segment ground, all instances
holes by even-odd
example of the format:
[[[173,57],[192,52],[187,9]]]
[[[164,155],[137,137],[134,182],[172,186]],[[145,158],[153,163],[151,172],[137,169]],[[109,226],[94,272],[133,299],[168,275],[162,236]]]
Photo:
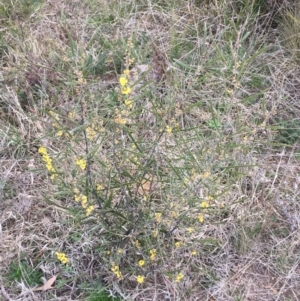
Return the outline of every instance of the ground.
[[[0,235],[0,300],[114,300],[138,300],[277,301],[300,300],[299,273],[299,229],[300,223],[299,190],[300,179],[299,142],[300,125],[299,116],[299,32],[300,8],[294,3],[281,2],[224,0],[120,1],[87,0],[81,1],[27,0],[5,0],[0,3]]]

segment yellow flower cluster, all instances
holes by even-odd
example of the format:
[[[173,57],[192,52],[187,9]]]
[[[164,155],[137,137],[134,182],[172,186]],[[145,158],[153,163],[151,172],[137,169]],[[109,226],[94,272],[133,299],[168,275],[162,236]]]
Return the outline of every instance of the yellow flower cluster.
[[[119,83],[121,87],[121,92],[123,95],[127,95],[130,94],[131,90],[130,86],[128,84],[128,75],[124,74],[122,75],[121,75],[119,79]]]
[[[118,266],[113,263],[112,264],[111,271],[115,274],[118,279],[122,279],[123,277],[121,271],[119,270],[119,266]]]
[[[133,103],[131,99],[126,99],[124,102],[125,106],[129,109],[132,109],[133,105]]]
[[[150,260],[153,260],[151,261],[155,260],[157,253],[156,249],[151,249],[150,252]]]
[[[42,158],[46,165],[47,170],[53,174],[49,177],[53,180],[58,175],[54,174],[57,172],[56,171],[53,166],[52,161],[52,160],[48,154],[46,148],[41,146],[38,151],[42,156]]]
[[[86,208],[87,200],[87,196],[84,195],[79,193],[80,192],[76,189],[74,189],[75,195],[75,200],[76,202],[80,202],[82,204],[83,208]]]
[[[70,119],[74,119],[75,117],[75,113],[76,112],[72,111],[68,113],[68,118]]]
[[[55,254],[56,254],[57,259],[63,263],[63,264],[67,264],[69,261],[69,260],[65,254],[60,252],[56,252]]]
[[[207,210],[208,209],[205,209],[210,207],[210,204],[209,204],[213,199],[213,197],[211,196],[206,196],[204,201],[201,202],[200,207],[204,209],[204,210],[202,211],[207,212]],[[203,213],[199,213],[198,216],[198,221],[201,223],[205,222],[204,221],[204,215]]]
[[[74,189],[75,196],[74,197],[74,198],[76,202],[80,202],[82,206],[82,208],[86,210],[86,216],[90,216],[90,215],[95,208],[95,206],[93,205],[89,205],[88,207],[88,200],[87,196],[80,193],[78,189]]]
[[[97,134],[97,132],[94,127],[87,127],[86,130],[87,137],[89,140],[93,140]]]
[[[168,134],[171,134],[172,132],[172,127],[168,126],[166,126],[166,129],[165,129]]]
[[[158,235],[158,230],[156,229],[152,231],[152,234],[155,239]]]
[[[129,76],[130,72],[129,69],[125,69],[123,72],[123,73],[125,76]]]
[[[124,61],[125,69],[124,68],[123,73],[119,78],[120,91],[119,100],[124,100],[123,106],[124,110],[120,112],[116,111],[114,120],[116,124],[126,125],[125,124],[129,122],[128,121],[129,109],[130,111],[133,107],[133,103],[132,99],[126,97],[132,92],[132,88],[130,84],[130,72],[129,67],[133,64],[134,60],[130,55],[131,50],[133,46],[132,40],[133,39],[129,38],[127,44],[128,49],[127,47],[126,53],[124,57]]]
[[[204,208],[208,208],[209,206],[209,205],[206,201],[202,201],[204,202],[201,202],[201,207]]]
[[[63,131],[61,130],[59,130],[56,134],[56,136],[61,137],[63,135]]]
[[[198,216],[198,219],[200,223],[203,223],[204,221],[204,216],[201,212]]]
[[[138,275],[137,277],[137,281],[140,285],[141,284],[144,282],[145,277],[140,275]]]
[[[209,171],[205,171],[204,173],[200,175],[201,180],[202,179],[206,179],[210,177],[210,172]]]
[[[126,124],[126,119],[124,118],[120,115],[118,117],[117,115],[114,119],[115,123],[120,124],[124,124],[122,125]]]
[[[135,241],[135,245],[137,248],[141,248],[141,245],[139,241],[137,240]]]
[[[135,59],[130,56],[130,50],[133,49],[134,45],[133,46],[132,38],[130,37],[127,42],[127,49],[125,57],[125,63],[127,67],[127,68],[131,65],[133,64],[134,60]]]
[[[95,208],[95,206],[93,205],[91,205],[87,207],[86,210],[86,216],[89,216]]]
[[[190,227],[187,229],[190,234],[194,232],[194,228]]]
[[[144,266],[145,265],[145,261],[143,260],[139,260],[138,263],[140,267]]]
[[[123,95],[127,95],[131,92],[131,88],[129,86],[126,86],[122,87],[122,93]]]
[[[175,280],[175,282],[180,282],[184,277],[183,273],[180,272],[176,277]]]
[[[115,123],[120,124],[126,124],[129,119],[128,120],[129,112],[128,110],[122,110],[116,109],[115,112],[115,117],[114,119]]]
[[[155,213],[155,219],[158,224],[159,222],[160,224],[161,220],[162,213]]]
[[[76,165],[77,165],[83,170],[85,170],[87,163],[85,159],[79,159],[79,157],[76,161]]]
[[[96,187],[97,193],[100,193],[103,188],[101,184],[97,184]]]
[[[125,106],[125,110],[120,111],[116,111],[115,117],[114,119],[115,123],[124,125],[125,124],[127,123],[127,118],[129,114],[128,108],[129,109],[131,109],[133,107],[133,103],[131,99],[125,99],[124,102]],[[121,92],[123,95],[127,95],[131,93],[131,89],[129,85],[128,86],[129,70],[125,69],[127,70],[124,70],[124,74],[120,76],[119,81],[119,83],[121,87]]]
[[[205,200],[209,202],[213,200],[213,197],[211,196],[207,196],[206,195]]]
[[[128,78],[127,80],[126,75],[122,75],[119,79],[119,84],[120,82],[121,87],[125,87],[128,83]]]
[[[82,71],[78,70],[74,70],[74,74],[76,75],[77,79],[77,83],[80,85],[86,85],[87,82],[85,78],[84,80],[84,77]]]

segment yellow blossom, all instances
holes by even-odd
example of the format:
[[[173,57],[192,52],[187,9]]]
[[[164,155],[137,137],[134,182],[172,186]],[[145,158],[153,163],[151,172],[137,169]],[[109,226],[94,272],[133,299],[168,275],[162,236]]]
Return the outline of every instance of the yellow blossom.
[[[203,214],[199,214],[198,217],[199,222],[202,223],[204,222],[204,218]]]
[[[183,278],[184,277],[183,273],[180,273],[176,276],[175,281],[176,282],[180,282]]]
[[[119,79],[119,82],[122,87],[126,86],[128,82],[127,78],[125,76],[121,76]]]
[[[190,234],[194,232],[194,228],[190,227],[189,226],[188,231]]]
[[[177,212],[173,211],[171,211],[171,215],[173,218],[177,218],[178,214]]]
[[[43,158],[46,164],[46,166],[47,170],[51,172],[55,172],[55,171],[52,165],[52,160],[48,157],[49,158],[45,157]]]
[[[121,117],[115,117],[114,121],[116,122],[114,123],[120,124],[124,124],[122,125],[126,124],[126,119]]]
[[[125,69],[123,72],[124,75],[128,76],[130,73],[129,69]]]
[[[173,133],[172,132],[172,127],[168,126],[166,126],[166,132],[169,134]]]
[[[117,251],[118,254],[122,254],[123,252],[123,251],[120,247]]]
[[[198,255],[197,254],[196,250],[192,250],[191,253],[191,255],[196,256],[194,255]]]
[[[81,195],[75,195],[75,197],[74,197],[76,202],[79,202],[81,199]]]
[[[121,271],[120,271],[118,266],[113,263],[111,269],[111,271],[115,274],[118,279],[121,279],[122,278],[122,274]]]
[[[156,238],[158,234],[158,230],[156,229],[152,231],[152,234],[154,238]]]
[[[68,113],[68,117],[71,119],[73,119],[75,117],[75,113],[72,111]]]
[[[79,78],[77,82],[78,82],[78,84],[82,85],[86,85],[87,82],[86,79],[82,78]]]
[[[138,157],[134,157],[133,160],[136,164],[137,165],[141,164],[140,163],[140,160],[139,162]]]
[[[41,146],[41,148],[40,146],[38,152],[43,155],[47,154],[47,149],[46,148]]]
[[[200,175],[201,180],[202,179],[205,179],[209,177],[210,176],[210,172],[209,171],[205,171],[204,173]]]
[[[87,202],[87,196],[83,195],[81,195],[81,202],[82,204],[86,204]]]
[[[124,86],[122,89],[122,93],[123,95],[127,95],[131,92],[131,88],[128,86]]]
[[[57,252],[56,253],[55,252],[57,259],[63,263],[64,264],[66,264],[70,261],[69,260],[65,254],[63,253]]]
[[[140,267],[144,266],[145,262],[144,260],[140,260],[139,259],[138,264]]]
[[[95,206],[91,205],[86,209],[86,216],[90,216],[91,212],[95,209]]]
[[[161,222],[161,219],[162,213],[155,213],[155,218],[156,222],[159,222],[157,223]]]
[[[89,140],[93,140],[95,137],[97,133],[94,129],[95,128],[87,127],[86,130],[87,137]]]
[[[53,166],[52,164],[52,160],[49,155],[48,156],[47,149],[44,147],[40,147],[38,151],[42,156],[42,160],[44,161],[47,170],[52,173],[56,173],[56,171]],[[58,175],[54,174],[53,174],[49,177],[52,179],[53,179]]]
[[[175,245],[176,248],[179,248],[181,244],[179,243],[181,242],[176,242]]]
[[[63,135],[63,131],[61,130],[59,130],[56,134],[56,136],[61,137]]]
[[[204,208],[208,208],[209,206],[209,204],[205,201],[204,200],[201,204],[201,207]]]
[[[234,89],[227,89],[228,94],[231,95],[232,95],[234,91],[232,90]]]
[[[85,170],[86,166],[87,163],[85,159],[78,159],[77,158],[76,163],[82,170]]]
[[[140,275],[138,275],[137,278],[137,282],[141,284],[144,282],[145,277]]]
[[[137,240],[135,242],[135,246],[138,248],[142,247],[141,246],[140,242]]]
[[[150,260],[153,260],[151,261],[155,260],[157,252],[156,249],[151,249],[150,252]]]
[[[124,102],[126,106],[130,109],[133,107],[133,103],[131,99],[126,99]]]

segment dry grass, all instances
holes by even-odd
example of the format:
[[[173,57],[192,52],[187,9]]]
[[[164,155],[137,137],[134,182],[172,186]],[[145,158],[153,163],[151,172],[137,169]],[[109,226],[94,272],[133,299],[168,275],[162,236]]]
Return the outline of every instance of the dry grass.
[[[295,53],[297,39],[293,39],[297,24],[289,11],[277,28],[270,18],[275,15],[264,6],[261,12],[251,2],[227,1],[70,1],[4,1],[0,5],[0,22],[3,26],[0,43],[1,81],[0,118],[0,272],[1,300],[88,300],[91,293],[105,287],[106,291],[125,300],[249,300],[299,300],[299,192],[300,174],[298,133],[299,129],[299,68]],[[131,108],[119,86],[119,79],[131,58],[129,77]],[[59,275],[53,289],[42,292],[32,290],[54,275]],[[57,175],[46,171],[45,160],[38,152],[40,146],[45,146]],[[74,197],[88,196],[88,204],[95,207],[90,217]],[[60,264],[55,255],[55,251],[64,252],[69,259],[68,265]],[[78,158],[87,160],[87,167],[83,170],[75,163]],[[111,270],[113,263],[119,267],[122,277]],[[143,284],[137,283],[137,275],[145,276]],[[141,268],[137,262],[142,259],[146,262]],[[151,259],[151,251],[156,249],[156,257]],[[288,43],[282,41],[282,33],[287,37]],[[287,126],[292,119],[293,127]]]

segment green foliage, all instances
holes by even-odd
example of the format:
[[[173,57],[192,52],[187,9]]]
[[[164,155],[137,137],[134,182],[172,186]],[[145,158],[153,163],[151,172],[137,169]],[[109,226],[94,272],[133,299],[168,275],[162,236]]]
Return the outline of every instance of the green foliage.
[[[298,119],[293,119],[291,120],[283,120],[278,123],[278,133],[275,139],[275,141],[289,145],[292,145],[300,141],[300,120]]]
[[[87,301],[121,301],[121,299],[117,298],[111,297],[103,290],[99,290],[94,292],[88,297]]]
[[[236,7],[236,12],[239,14],[244,13],[249,15],[249,12],[251,12],[257,15],[259,13],[265,13],[267,9],[268,5],[268,1],[266,0],[236,0],[238,1],[234,1],[235,9]]]
[[[222,115],[228,114],[230,106],[226,105],[217,114],[213,108],[214,102],[207,102],[203,105],[212,117],[201,128],[195,114],[197,108],[190,99],[180,107],[176,102],[177,96],[181,91],[180,81],[175,79],[165,83],[170,86],[163,98],[155,82],[150,76],[151,69],[143,73],[131,72],[135,67],[135,62],[145,58],[143,40],[141,42],[133,36],[125,43],[119,40],[113,45],[123,45],[117,49],[111,48],[114,53],[110,56],[118,59],[115,72],[120,85],[98,92],[90,91],[86,76],[92,73],[93,62],[84,49],[78,50],[77,63],[85,59],[83,66],[79,64],[74,68],[74,97],[77,101],[72,117],[66,116],[63,109],[48,113],[53,126],[52,137],[60,147],[57,155],[46,152],[45,148],[39,148],[50,177],[61,190],[67,191],[68,202],[59,207],[81,206],[82,211],[73,216],[77,224],[95,224],[95,228],[102,227],[101,242],[105,247],[98,248],[104,269],[116,279],[122,280],[124,275],[131,275],[131,279],[138,285],[151,276],[137,263],[143,258],[147,267],[157,263],[160,267],[160,273],[167,274],[175,282],[180,282],[183,276],[181,270],[190,265],[189,260],[199,252],[205,253],[207,248],[218,249],[218,238],[196,239],[193,235],[202,231],[203,224],[209,221],[221,222],[225,213],[221,204],[234,183],[244,174],[240,172],[239,162],[230,159],[230,154],[238,149],[243,153],[243,145],[234,142],[231,135],[222,133]],[[214,59],[214,64],[228,64],[232,70],[237,62],[236,55],[245,57],[245,51],[231,48],[228,40],[217,49],[218,61]],[[169,268],[177,258],[181,239],[180,236],[185,236],[188,242],[184,247],[186,252],[191,255],[173,270]],[[179,66],[183,66],[181,75],[190,76],[192,81],[194,68],[189,68],[189,62],[176,61]],[[208,284],[216,280],[212,273],[200,280]],[[182,43],[180,53],[190,53],[191,45]],[[228,76],[220,73],[215,67],[214,72],[220,76]],[[249,55],[247,65],[255,59]],[[194,61],[195,57],[190,55],[189,60]],[[98,236],[97,231],[89,234]],[[174,232],[182,233],[177,237]],[[227,202],[227,206],[231,207],[231,202]],[[79,239],[74,236],[72,242]],[[123,239],[130,235],[131,239]],[[245,135],[240,131],[239,136]],[[228,142],[222,145],[223,140]]]
[[[280,23],[280,31],[281,35],[282,43],[286,48],[292,55],[299,64],[300,60],[300,55],[299,51],[300,47],[300,6],[299,4],[294,7],[288,8],[282,15],[282,17]]]
[[[220,120],[216,119],[210,119],[208,122],[208,127],[216,131],[218,131],[222,128],[222,124],[221,124]]]
[[[94,75],[103,75],[107,70],[106,58],[106,54],[104,53],[95,53],[95,55],[94,56],[90,55],[87,56],[85,64],[83,71],[85,76]]]
[[[43,0],[21,0],[15,1],[5,0],[1,2],[0,7],[0,17],[2,20],[5,19],[19,20],[27,17],[40,5],[45,1]]]
[[[29,264],[26,260],[22,260],[19,262],[15,262],[11,263],[8,274],[6,275],[6,279],[13,282],[24,281],[28,286],[32,287],[39,284],[42,284],[42,280],[41,277],[43,276],[43,272],[37,267],[33,267],[29,265]]]

